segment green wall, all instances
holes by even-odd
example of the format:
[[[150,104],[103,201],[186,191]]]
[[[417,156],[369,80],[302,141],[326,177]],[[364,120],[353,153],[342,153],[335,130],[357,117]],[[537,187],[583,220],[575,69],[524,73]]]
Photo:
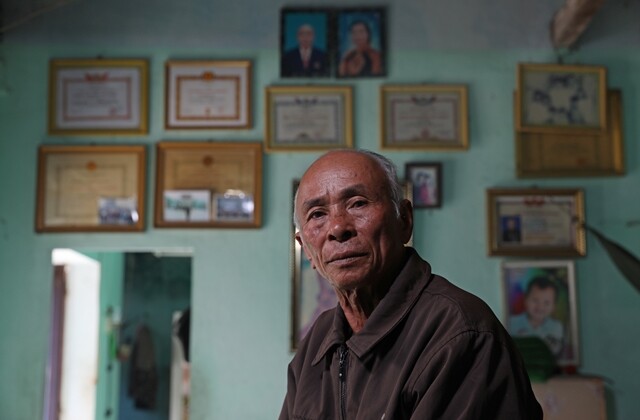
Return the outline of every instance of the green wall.
[[[152,205],[147,208],[147,229],[141,233],[114,233],[34,234],[37,147],[41,144],[135,143],[148,145],[147,202],[152,204],[155,168],[154,144],[161,140],[262,140],[264,127],[263,90],[264,85],[305,83],[309,80],[283,80],[278,77],[277,10],[282,3],[270,1],[272,12],[240,22],[238,7],[227,21],[213,12],[210,24],[229,36],[205,38],[187,28],[190,16],[200,28],[202,15],[212,12],[206,2],[191,2],[175,13],[177,20],[163,31],[151,2],[128,9],[120,3],[113,15],[99,16],[107,5],[87,1],[50,14],[47,19],[35,20],[0,43],[0,85],[8,88],[0,94],[0,330],[0,408],[3,418],[14,420],[41,419],[52,271],[49,254],[56,247],[110,251],[193,248],[192,297],[192,419],[271,419],[277,417],[285,390],[286,366],[289,360],[291,218],[290,213],[291,183],[318,154],[314,153],[280,153],[265,155],[262,229],[157,229],[152,226]],[[623,177],[519,180],[515,178],[512,96],[516,63],[524,61],[556,62],[552,49],[526,43],[528,37],[546,38],[548,26],[539,25],[535,34],[520,33],[518,27],[503,31],[519,41],[505,47],[456,49],[423,48],[420,44],[429,42],[404,33],[412,13],[429,18],[423,2],[404,0],[405,9],[392,8],[391,43],[389,75],[385,79],[317,81],[354,85],[355,146],[379,151],[378,87],[384,83],[465,83],[469,86],[470,148],[467,152],[387,152],[402,170],[407,161],[437,160],[444,164],[444,201],[442,209],[416,211],[414,245],[439,273],[486,300],[500,317],[503,309],[500,282],[500,258],[487,258],[484,189],[497,186],[565,186],[585,189],[587,222],[640,256],[640,225],[627,225],[640,217],[640,162],[638,142],[640,127],[635,117],[640,111],[640,55],[637,40],[593,47],[587,45],[567,56],[566,61],[606,65],[610,86],[623,90],[626,173]],[[150,134],[137,138],[51,137],[46,130],[48,60],[61,57],[142,57],[150,59]],[[582,357],[580,372],[607,377],[612,396],[611,419],[632,419],[640,410],[638,365],[640,294],[616,271],[600,245],[588,235],[587,257],[576,260],[578,303]],[[243,131],[167,131],[163,129],[164,63],[167,59],[193,58],[250,59],[254,62],[253,97],[253,128]],[[447,21],[470,40],[469,32],[478,31],[479,44],[496,35],[485,26],[458,24],[471,21],[471,14],[460,7]],[[110,32],[105,26],[90,27],[97,18],[120,19]],[[273,29],[263,39],[265,21]],[[600,21],[596,27],[617,27]]]

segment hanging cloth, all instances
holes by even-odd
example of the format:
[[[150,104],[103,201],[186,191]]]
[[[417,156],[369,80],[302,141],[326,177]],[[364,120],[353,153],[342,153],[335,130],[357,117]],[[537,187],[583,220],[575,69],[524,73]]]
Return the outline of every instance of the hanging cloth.
[[[153,344],[151,332],[148,326],[143,324],[138,328],[133,346],[129,376],[129,381],[128,394],[134,401],[135,408],[150,410],[155,407],[158,384],[158,377]]]

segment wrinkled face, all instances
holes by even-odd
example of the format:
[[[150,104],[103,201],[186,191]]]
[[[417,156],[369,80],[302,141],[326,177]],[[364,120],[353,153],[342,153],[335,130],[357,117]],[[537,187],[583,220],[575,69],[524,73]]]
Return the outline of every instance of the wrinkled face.
[[[531,320],[537,322],[541,322],[546,318],[551,315],[555,308],[555,291],[552,287],[542,288],[536,287],[534,286],[529,293],[525,300],[525,308]]]
[[[297,36],[298,42],[301,48],[309,48],[313,45],[314,37],[314,31],[312,27],[308,25],[303,25],[298,29]]]
[[[364,48],[368,45],[369,41],[369,36],[368,31],[365,25],[361,23],[358,23],[353,26],[351,30],[351,38],[354,45],[359,48]]]
[[[400,218],[396,214],[395,208],[390,196],[384,173],[377,162],[368,156],[346,151],[328,153],[314,163],[301,179],[295,204],[300,230],[296,235],[312,265],[336,288],[350,290],[373,284],[378,279],[396,275],[404,260],[404,244],[410,239],[413,222],[411,204],[405,200],[400,207]]]

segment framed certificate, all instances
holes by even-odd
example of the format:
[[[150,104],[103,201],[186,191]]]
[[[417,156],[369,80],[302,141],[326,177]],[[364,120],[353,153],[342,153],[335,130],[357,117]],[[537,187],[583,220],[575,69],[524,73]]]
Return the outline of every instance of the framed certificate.
[[[585,231],[582,225],[584,221],[584,204],[583,191],[579,189],[541,189],[537,188],[525,189],[496,189],[487,189],[488,241],[489,255],[522,256],[577,257],[586,255]]]
[[[154,221],[155,227],[222,228],[256,228],[261,226],[262,174],[262,144],[254,142],[161,142],[157,144],[156,185]]]
[[[624,158],[622,115],[622,96],[620,90],[609,90],[607,96],[608,100],[607,113],[607,128],[604,132],[588,133],[556,132],[516,132],[515,140],[517,176],[521,178],[548,177],[578,177],[623,175],[625,171]]]
[[[314,151],[345,147],[352,147],[352,88],[348,86],[271,86],[265,88],[266,112],[265,139],[267,152],[288,151]]]
[[[54,59],[50,61],[49,76],[49,113],[48,132],[53,135],[140,135],[148,133],[148,61],[141,59]]]
[[[93,232],[116,231],[140,231],[144,229],[144,217],[146,151],[144,146],[108,146],[40,146],[38,154],[38,175],[36,221],[36,232]]]
[[[165,63],[166,75],[166,89],[165,98],[166,104],[165,123],[166,129],[245,129],[251,127],[251,114],[250,110],[251,96],[251,70],[252,66],[250,61],[169,61]]]
[[[538,337],[545,343],[559,366],[578,366],[580,361],[575,272],[573,260],[550,260],[548,261],[507,261],[502,263],[502,279],[505,302],[504,324],[512,337]]]
[[[380,87],[381,109],[381,149],[453,150],[464,150],[468,148],[468,119],[467,88],[463,85],[385,85]]]
[[[516,131],[543,132],[554,132],[567,131],[589,133],[598,133],[607,129],[607,90],[606,68],[601,66],[519,63],[517,69],[517,90],[519,95],[516,108]]]

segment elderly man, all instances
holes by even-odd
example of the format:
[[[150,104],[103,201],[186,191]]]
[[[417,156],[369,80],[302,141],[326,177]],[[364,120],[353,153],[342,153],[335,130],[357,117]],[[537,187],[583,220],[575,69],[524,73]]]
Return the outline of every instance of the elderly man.
[[[411,203],[403,197],[393,164],[384,157],[369,151],[337,150],[325,154],[312,164],[301,179],[295,201],[294,217],[298,230],[296,237],[314,268],[331,283],[338,297],[339,305],[321,315],[303,340],[288,370],[288,390],[279,419],[394,419],[542,419],[542,411],[534,396],[521,359],[509,335],[485,303],[432,272],[430,266],[411,247],[404,247],[412,235],[413,215]]]
[[[281,77],[309,77],[328,76],[329,67],[328,64],[328,58],[326,52],[314,45],[315,35],[314,28],[308,24],[301,24],[297,30],[296,35],[298,46],[283,53],[281,61]]]

